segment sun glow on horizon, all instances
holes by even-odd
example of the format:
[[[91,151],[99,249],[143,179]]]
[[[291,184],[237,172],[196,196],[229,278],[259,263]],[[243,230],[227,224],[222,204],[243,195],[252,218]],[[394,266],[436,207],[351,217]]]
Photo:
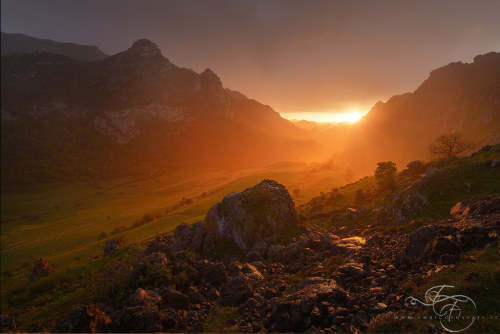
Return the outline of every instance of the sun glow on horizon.
[[[311,121],[321,123],[354,123],[360,120],[367,112],[361,112],[354,110],[350,112],[302,112],[284,113],[280,113],[281,116],[289,120],[293,120],[302,121],[300,120]]]

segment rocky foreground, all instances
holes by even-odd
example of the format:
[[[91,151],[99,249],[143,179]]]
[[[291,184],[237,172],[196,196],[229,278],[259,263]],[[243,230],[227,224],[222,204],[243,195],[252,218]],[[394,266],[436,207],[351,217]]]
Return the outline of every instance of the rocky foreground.
[[[409,294],[406,283],[422,284],[431,275],[458,262],[460,253],[475,249],[498,247],[500,228],[500,197],[492,197],[458,204],[452,209],[449,218],[424,225],[412,233],[397,232],[393,229],[368,230],[359,228],[324,228],[316,226],[301,226],[291,198],[286,189],[275,181],[265,180],[259,184],[240,193],[229,195],[210,210],[205,221],[190,225],[180,224],[172,235],[159,236],[145,248],[124,273],[126,290],[131,292],[121,298],[96,298],[96,304],[84,305],[74,310],[61,322],[46,330],[68,332],[198,332],[214,330],[206,324],[230,311],[232,315],[217,331],[251,332],[352,332],[365,331],[384,319],[398,314],[411,315],[422,309],[405,302]],[[301,236],[287,237],[287,232],[296,230],[302,232]],[[429,325],[428,331],[443,331],[434,325]],[[123,269],[117,264],[109,270],[119,271]],[[114,250],[107,249],[108,256]]]

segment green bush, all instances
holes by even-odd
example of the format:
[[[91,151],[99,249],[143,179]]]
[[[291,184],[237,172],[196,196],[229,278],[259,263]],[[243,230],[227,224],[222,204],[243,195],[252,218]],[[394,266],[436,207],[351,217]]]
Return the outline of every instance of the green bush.
[[[218,305],[212,309],[204,324],[203,328],[203,332],[210,333],[223,333],[228,331],[226,329],[228,321],[229,321],[237,317],[241,314],[241,310],[237,307],[225,306],[218,306]]]
[[[97,240],[99,241],[104,239],[108,237],[108,233],[104,232],[101,232],[98,236]]]

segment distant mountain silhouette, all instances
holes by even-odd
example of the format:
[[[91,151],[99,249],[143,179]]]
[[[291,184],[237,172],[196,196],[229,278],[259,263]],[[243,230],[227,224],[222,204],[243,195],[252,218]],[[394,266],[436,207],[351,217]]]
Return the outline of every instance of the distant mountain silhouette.
[[[76,59],[86,61],[92,61],[104,59],[108,56],[96,46],[90,46],[71,43],[65,43],[53,41],[54,40],[36,38],[22,34],[12,33],[7,33],[1,32],[1,55],[28,53],[40,51],[64,55]]]
[[[500,142],[500,53],[493,52],[475,57],[473,63],[455,62],[432,71],[429,77],[414,92],[394,96],[384,103],[380,101],[358,122],[350,126],[339,126],[323,129],[297,124],[307,130],[314,139],[326,144],[338,153],[333,157],[338,161],[354,169],[358,176],[372,173],[377,163],[383,159],[397,162],[401,170],[409,162],[416,158],[429,160],[428,146],[440,135],[458,130],[467,138],[475,143],[476,147]]]
[[[99,61],[85,62],[50,53],[37,53],[2,56],[2,168],[17,173],[22,170],[42,176],[44,170],[50,170],[55,175],[70,173],[85,174],[89,169],[100,173],[103,167],[122,172],[139,162],[151,169],[177,167],[212,167],[235,168],[264,165],[281,161],[304,161],[316,159],[324,153],[322,146],[307,136],[305,132],[283,118],[270,107],[249,99],[240,93],[224,88],[218,76],[210,68],[199,74],[191,70],[177,67],[162,55],[158,47],[149,40],[142,39],[137,41],[127,50]],[[40,168],[41,161],[46,167]]]

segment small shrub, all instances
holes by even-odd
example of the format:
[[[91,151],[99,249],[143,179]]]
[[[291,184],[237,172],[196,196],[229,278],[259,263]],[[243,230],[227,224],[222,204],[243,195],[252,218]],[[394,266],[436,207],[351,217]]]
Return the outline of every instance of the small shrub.
[[[241,314],[241,310],[237,307],[225,306],[220,306],[216,305],[210,312],[204,324],[203,328],[203,332],[212,333],[222,333],[227,332],[226,326],[229,321],[237,317]]]
[[[144,221],[136,221],[132,224],[132,228],[135,228],[141,226],[145,224]]]
[[[113,231],[112,230],[110,234],[113,235],[120,233],[121,233],[128,230],[128,228],[124,226],[118,226],[120,227],[116,227]]]
[[[97,240],[99,241],[104,239],[108,237],[108,233],[104,232],[101,232],[98,236]]]
[[[142,218],[142,221],[146,223],[148,223],[154,220],[154,218],[151,214],[147,213],[149,214],[145,214]]]
[[[241,251],[239,247],[233,242],[232,241],[225,238],[219,238],[215,240],[215,246],[214,251],[215,255],[219,258],[222,258],[226,256],[241,256]]]

